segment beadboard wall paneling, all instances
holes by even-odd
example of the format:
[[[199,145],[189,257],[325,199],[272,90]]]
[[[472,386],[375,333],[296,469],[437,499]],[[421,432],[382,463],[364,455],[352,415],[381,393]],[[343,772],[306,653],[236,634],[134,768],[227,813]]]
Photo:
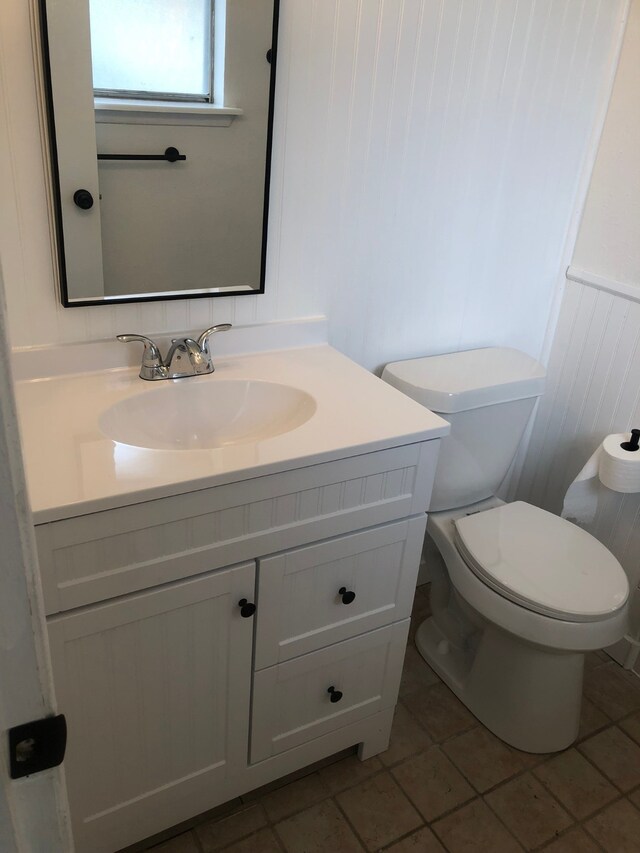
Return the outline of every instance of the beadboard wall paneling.
[[[548,370],[547,389],[540,403],[520,484],[519,497],[556,513],[560,513],[567,488],[592,453],[607,434],[626,431],[640,424],[640,302],[575,282],[567,283]],[[598,511],[595,519],[588,529],[613,551],[627,572],[633,589],[640,583],[640,495],[620,495],[601,486]],[[640,631],[640,589],[635,595],[634,631]]]
[[[439,2],[426,2],[339,4],[329,115],[329,155],[337,181],[328,181],[324,191],[335,195],[333,227],[325,264],[332,282],[327,309],[333,343],[371,368],[397,358],[490,344],[514,345],[539,354],[576,197],[577,185],[614,39],[615,23],[624,6],[595,2]]]
[[[640,249],[637,238],[640,221],[640,170],[638,166],[640,127],[637,104],[640,63],[640,0],[632,0],[617,72],[571,267],[551,354],[548,389],[539,408],[520,489],[521,497],[559,513],[567,487],[605,435],[640,425]],[[613,550],[625,568],[635,591],[632,600],[632,632],[640,637],[640,495],[619,495],[600,486],[599,511],[589,530]],[[622,662],[629,648],[622,642],[612,653]],[[640,674],[640,658],[634,667]]]
[[[0,148],[0,167],[8,190],[0,199],[0,248],[4,260],[14,345],[40,344],[105,338],[127,329],[148,332],[203,328],[215,320],[248,323],[327,313],[332,344],[371,369],[393,359],[489,344],[516,345],[536,356],[540,352],[559,270],[569,262],[564,253],[580,175],[615,61],[625,0],[282,0],[268,271],[265,296],[67,309],[59,306],[52,278],[27,2],[6,0],[0,5]]]

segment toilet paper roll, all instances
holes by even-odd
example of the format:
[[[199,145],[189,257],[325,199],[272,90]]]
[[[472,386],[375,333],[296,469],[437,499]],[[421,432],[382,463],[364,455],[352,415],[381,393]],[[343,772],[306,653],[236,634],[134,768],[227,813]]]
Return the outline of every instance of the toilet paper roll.
[[[598,498],[601,491],[601,484],[614,491],[621,493],[640,493],[640,450],[635,451],[626,449],[621,445],[629,444],[632,437],[629,433],[608,435],[592,455],[569,487],[564,500],[562,516],[580,525],[587,525],[594,520],[598,507]]]
[[[630,443],[630,436],[626,434],[607,435],[601,446],[601,451],[599,467],[599,480],[608,488],[619,493],[635,493],[640,492],[640,450],[631,451],[625,448],[626,444]]]

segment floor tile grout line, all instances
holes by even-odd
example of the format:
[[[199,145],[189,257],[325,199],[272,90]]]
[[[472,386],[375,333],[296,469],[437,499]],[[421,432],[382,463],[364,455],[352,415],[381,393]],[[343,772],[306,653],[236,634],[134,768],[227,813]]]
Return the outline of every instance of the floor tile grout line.
[[[589,819],[593,813],[595,814],[614,802],[618,799],[619,793],[617,789],[614,790],[617,796],[610,800],[603,806],[600,807],[593,812],[582,817],[579,817],[572,812],[548,786],[543,779],[534,774],[534,777],[544,789],[558,804],[568,815],[576,823]],[[557,755],[561,755],[573,748],[573,746],[562,752],[554,754],[549,760],[550,761]]]
[[[591,738],[595,736],[616,725],[615,722],[608,719],[606,724],[596,728],[587,734],[577,738],[572,745],[574,747],[582,744]]]
[[[369,849],[367,845],[348,816],[345,809],[343,809],[337,799],[337,795],[332,795],[331,799],[336,808],[345,820],[352,832],[364,851],[368,851]]]
[[[501,816],[486,799],[483,795],[481,798],[487,807],[505,829],[511,837],[515,839],[519,846],[526,850],[528,849],[522,841],[516,836],[514,832],[505,822]],[[535,849],[539,850],[555,839],[548,839],[536,848]],[[568,831],[575,827],[575,822],[565,829]],[[491,790],[497,790],[495,788]]]
[[[275,825],[271,827],[273,832],[276,837],[278,843],[284,853],[288,853],[286,845],[279,832],[278,831]]]
[[[347,791],[351,790],[364,782],[383,774],[387,769],[382,765],[380,769],[374,771],[371,775],[357,781],[338,791],[333,791],[328,788],[326,790],[326,796],[315,802],[306,804],[292,813],[288,813],[279,818],[276,822],[271,819],[265,809],[269,825],[275,826],[276,824],[300,814],[310,808],[312,808]],[[295,784],[299,780],[295,780],[289,784]],[[260,803],[260,799],[254,802]],[[283,790],[280,788],[274,790]]]
[[[640,679],[632,678],[626,675],[627,671],[622,666],[612,659],[591,669],[585,676],[589,675],[595,671],[606,667],[608,671],[615,673],[617,679],[622,680],[628,686],[633,688],[635,692],[640,686]],[[608,718],[615,724],[627,719],[640,711],[640,705],[629,712],[621,715],[612,717],[610,713],[601,706],[596,699],[586,693],[583,687],[583,696],[585,696]]]
[[[477,795],[483,797],[505,784],[514,780],[532,771],[542,765],[552,757],[548,754],[541,754],[539,761],[534,764],[528,766],[524,766],[511,776],[507,777],[489,788],[485,791],[479,791],[475,785],[463,770],[459,767],[451,756],[446,751],[444,747],[453,740],[476,729],[486,728],[478,720],[478,725],[469,728],[455,734],[439,742],[435,741],[427,747],[389,766],[389,769],[393,770],[412,759],[436,747],[450,760],[456,769],[465,779],[477,793]],[[527,755],[532,755],[535,753],[523,753]]]
[[[543,851],[549,848],[552,844],[566,836],[577,828],[579,828],[579,824],[574,823],[559,832],[552,838],[546,840],[536,847],[532,848],[531,853],[543,853]]]
[[[283,853],[288,853],[286,846],[283,839],[280,836],[277,830],[275,825],[268,824],[268,828],[269,828],[276,839],[278,845]]]
[[[194,827],[190,831],[195,841],[196,846],[199,852],[200,853],[205,853],[204,847],[197,834]]]
[[[601,814],[609,808],[613,806],[617,803],[626,799],[626,795],[617,793],[619,794],[615,798],[586,816],[581,820],[581,823],[585,824]]]
[[[434,836],[437,840],[448,853],[452,853],[450,846],[447,845],[444,840],[432,825],[428,828],[430,828]]]
[[[381,767],[370,774],[352,783],[349,783],[346,787],[335,790],[328,789],[328,797],[335,797],[352,789],[363,783],[372,779],[388,771],[389,768],[381,762]],[[378,757],[377,755],[372,757]]]
[[[620,798],[608,804],[608,805],[597,813],[591,816],[583,822],[582,827],[588,838],[596,843],[600,849],[607,853],[606,848],[604,848],[591,832],[587,824],[595,817],[599,814],[615,804],[625,798]]]
[[[640,786],[638,786],[627,793],[623,793],[596,811],[584,818],[581,823],[585,824],[620,802],[628,801],[633,808],[640,812],[640,808],[636,807],[629,798],[630,794],[634,794],[635,792],[640,790]]]
[[[580,743],[576,743],[573,748],[575,748],[583,758],[613,786],[618,792],[624,796],[629,792],[625,792],[607,773],[604,769],[599,767],[591,757],[583,752],[579,747],[587,741],[583,741]],[[618,728],[615,724],[613,725],[606,728]],[[593,734],[594,738],[598,734],[602,734],[602,732],[598,732]],[[624,733],[620,728],[620,732]],[[633,788],[629,790],[633,791]]]
[[[441,740],[437,739],[424,723],[422,723],[407,704],[401,700],[404,707],[411,716],[413,720],[419,724],[432,740],[434,745],[441,746],[456,737],[457,737],[483,725],[475,716],[473,717],[474,723]],[[427,689],[428,691],[440,685],[431,685]],[[443,685],[449,689],[447,685]]]
[[[482,798],[486,795],[492,792],[501,786],[516,779],[535,767],[539,766],[539,764],[533,765],[529,768],[524,766],[520,768],[512,774],[503,778],[498,782],[483,791],[481,791],[464,770],[456,761],[454,757],[448,753],[444,748],[443,752],[462,776],[463,776],[470,786],[476,791],[478,796]],[[469,732],[463,732],[460,734],[444,742],[443,746],[450,742],[457,737],[467,734]],[[544,763],[544,759],[540,762]]]
[[[607,852],[597,839],[594,838],[588,830],[586,826],[586,820],[580,823],[579,825],[586,834],[588,839],[593,841],[596,845],[600,851],[603,851],[603,853],[607,853]]]
[[[423,831],[425,829],[431,830],[430,826],[420,814],[423,821],[422,826],[417,827],[407,832],[380,848],[376,853],[380,851],[387,851],[395,845],[400,843]]]
[[[410,794],[403,786],[400,780],[393,774],[394,779],[411,804],[416,810],[427,826],[432,827],[433,823],[445,817],[449,816],[478,798],[477,794],[474,792],[473,796],[463,800],[450,809],[448,809],[435,817],[431,820],[426,819],[419,807]]]
[[[520,848],[525,849],[512,831],[488,805],[484,800],[481,794],[458,808],[460,809],[464,808],[477,800],[483,803],[497,819],[499,824],[503,827],[509,837],[513,839]],[[448,849],[444,841],[433,824],[434,824],[456,813],[456,809],[447,815],[443,815],[435,819],[429,826],[440,843],[447,849]]]
[[[628,714],[620,718],[614,723],[617,725],[626,721],[637,715],[640,715],[640,708],[632,711]],[[630,738],[635,742],[637,742],[634,738]],[[627,736],[631,737],[630,735]]]

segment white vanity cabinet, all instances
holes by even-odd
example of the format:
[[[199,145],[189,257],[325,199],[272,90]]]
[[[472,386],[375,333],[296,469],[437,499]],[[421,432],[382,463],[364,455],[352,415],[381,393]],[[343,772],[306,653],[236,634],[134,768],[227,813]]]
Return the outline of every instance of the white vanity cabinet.
[[[36,527],[59,709],[68,719],[68,753],[65,762],[77,853],[110,853],[349,746],[358,745],[362,759],[386,748],[400,679],[438,446],[437,440],[396,447],[221,486],[51,522]],[[243,616],[239,602],[246,600],[258,609]]]

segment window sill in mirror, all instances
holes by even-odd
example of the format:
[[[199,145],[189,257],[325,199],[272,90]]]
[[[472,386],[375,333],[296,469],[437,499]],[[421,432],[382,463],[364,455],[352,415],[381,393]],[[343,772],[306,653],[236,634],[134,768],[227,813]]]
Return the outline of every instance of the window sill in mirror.
[[[166,101],[151,101],[128,99],[94,98],[96,122],[101,123],[159,125],[229,126],[236,117],[243,115],[243,109],[217,106],[213,104]]]

